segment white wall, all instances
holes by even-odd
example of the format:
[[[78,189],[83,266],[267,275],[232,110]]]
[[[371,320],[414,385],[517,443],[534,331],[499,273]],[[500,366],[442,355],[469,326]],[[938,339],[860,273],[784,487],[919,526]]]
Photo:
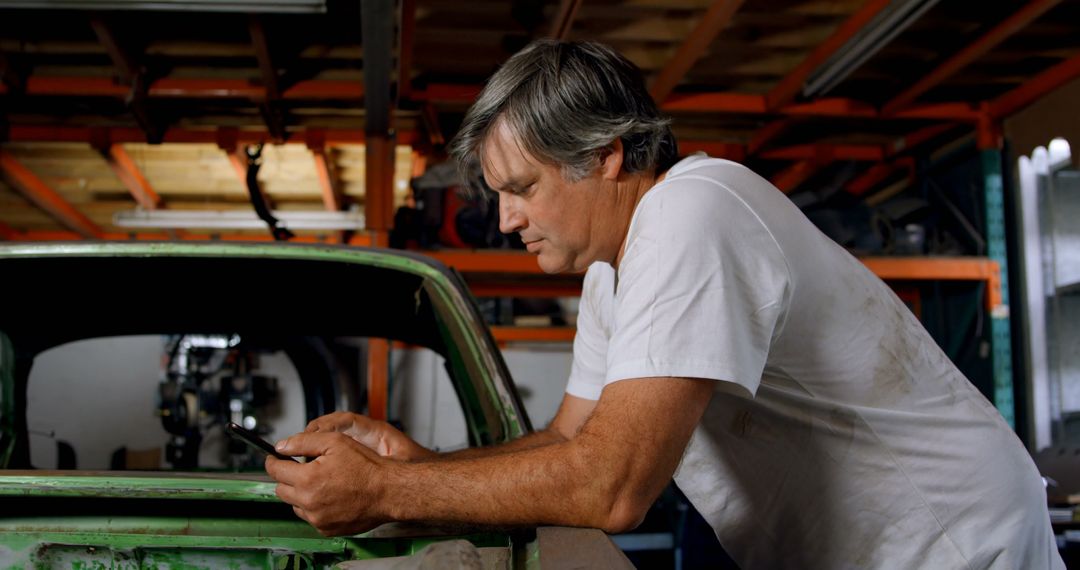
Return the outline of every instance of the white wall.
[[[73,342],[44,352],[35,361],[28,384],[28,416],[31,433],[31,461],[38,468],[56,468],[56,438],[74,445],[79,469],[108,469],[113,452],[122,446],[134,450],[163,449],[169,438],[156,413],[164,337],[152,335],[107,338]],[[463,415],[440,356],[426,349],[395,350],[391,359],[392,382],[391,417],[402,420],[410,435],[424,446],[445,450],[459,449],[468,443]],[[554,415],[561,400],[571,363],[569,344],[517,345],[502,352],[521,393],[527,411],[535,428],[545,427]],[[279,404],[265,418],[273,430],[268,438],[273,441],[303,430],[305,423],[302,389],[296,371],[284,354],[260,355],[258,372],[278,378]],[[218,427],[207,432],[200,454],[200,466],[216,467],[225,466],[224,435]]]
[[[37,356],[28,379],[28,426],[31,431],[31,463],[39,468],[56,468],[56,439],[66,441],[74,447],[79,469],[109,469],[112,452],[121,447],[137,450],[161,448],[164,463],[164,447],[170,438],[156,413],[164,340],[161,336],[149,335],[83,340],[55,347]],[[305,424],[302,389],[295,369],[282,353],[260,356],[260,372],[278,377],[281,404],[268,419],[274,429],[267,439],[279,439],[303,429]],[[200,466],[225,466],[224,435],[219,427],[205,433],[206,438],[200,452]]]

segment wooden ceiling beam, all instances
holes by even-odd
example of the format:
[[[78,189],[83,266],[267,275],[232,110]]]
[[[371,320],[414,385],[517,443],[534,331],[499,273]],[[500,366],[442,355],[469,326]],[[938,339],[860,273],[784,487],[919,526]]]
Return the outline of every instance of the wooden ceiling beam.
[[[0,149],[0,171],[12,186],[29,201],[52,217],[65,227],[85,238],[101,239],[104,233],[101,229],[31,171],[19,162],[15,156],[7,151]]]
[[[958,71],[982,56],[1061,2],[1061,0],[1033,0],[1024,5],[1021,9],[1011,15],[970,44],[969,44],[882,106],[882,115],[890,115],[914,102],[918,97],[952,76]]]
[[[103,139],[113,143],[147,143],[145,135],[140,129],[121,127],[55,127],[32,125],[11,125],[8,130],[8,142],[72,142],[95,143]],[[181,144],[189,143],[220,144],[223,132],[231,132],[233,150],[240,144],[255,144],[268,139],[270,135],[265,129],[241,130],[223,127],[216,129],[196,129],[170,128],[164,133],[163,142]],[[316,129],[323,133],[327,145],[332,146],[342,144],[363,144],[366,139],[365,133],[358,129]],[[419,132],[410,130],[396,132],[397,143],[405,145],[416,145],[422,140]],[[286,144],[301,144],[313,129],[307,129],[294,134]]]
[[[151,82],[147,87],[147,97],[218,99],[247,99],[258,100],[265,97],[265,91],[263,87],[242,79],[192,79],[163,78]],[[26,79],[25,95],[68,96],[127,97],[131,89],[106,78],[84,77],[32,77]],[[302,99],[313,100],[358,100],[364,97],[363,83],[359,81],[309,80],[295,83],[283,91],[282,98],[288,100]],[[0,92],[6,92],[6,86]]]
[[[548,37],[557,40],[567,40],[577,14],[582,3],[582,0],[561,0],[558,7],[548,33]]]
[[[665,67],[660,72],[650,88],[650,93],[655,101],[659,103],[665,101],[686,74],[706,51],[708,47],[717,36],[731,21],[744,0],[714,0],[694,29],[678,48]]]
[[[807,56],[804,60],[782,79],[777,84],[766,96],[768,109],[776,109],[787,105],[793,101],[808,77],[820,66],[839,50],[883,10],[890,4],[890,0],[868,0],[863,6],[840,25],[833,34]]]

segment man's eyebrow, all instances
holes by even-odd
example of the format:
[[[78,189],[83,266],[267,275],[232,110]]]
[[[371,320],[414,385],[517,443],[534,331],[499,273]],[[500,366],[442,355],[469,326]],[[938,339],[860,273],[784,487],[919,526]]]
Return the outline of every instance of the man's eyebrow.
[[[518,189],[526,185],[521,179],[512,178],[503,182],[501,185],[492,187],[494,190],[499,191]]]

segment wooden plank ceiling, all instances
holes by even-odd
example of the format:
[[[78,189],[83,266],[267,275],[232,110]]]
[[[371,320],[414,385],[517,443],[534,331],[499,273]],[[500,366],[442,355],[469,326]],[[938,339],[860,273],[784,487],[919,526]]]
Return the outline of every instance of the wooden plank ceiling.
[[[390,85],[366,85],[361,2],[327,0],[325,12],[293,14],[40,10],[0,7],[0,239],[41,239],[61,237],[129,237],[130,230],[113,226],[113,214],[136,207],[187,210],[251,209],[236,153],[248,144],[266,142],[259,179],[264,193],[277,210],[341,210],[364,206],[371,180],[364,152],[367,126],[364,95],[385,88],[398,151],[386,157],[394,181],[380,190],[402,204],[410,176],[444,157],[444,148],[483,81],[515,51],[539,36],[599,41],[613,45],[647,72],[651,92],[672,116],[683,152],[699,150],[748,162],[787,192],[811,191],[828,183],[861,197],[911,175],[913,158],[977,133],[983,145],[993,145],[999,121],[1080,74],[1080,0],[921,2],[929,6],[860,64],[825,91],[805,95],[804,84],[834,56],[860,50],[852,44],[901,3],[876,0],[400,0],[389,10],[395,45]],[[217,235],[192,227],[194,237]],[[320,239],[326,232],[308,231],[301,234]]]

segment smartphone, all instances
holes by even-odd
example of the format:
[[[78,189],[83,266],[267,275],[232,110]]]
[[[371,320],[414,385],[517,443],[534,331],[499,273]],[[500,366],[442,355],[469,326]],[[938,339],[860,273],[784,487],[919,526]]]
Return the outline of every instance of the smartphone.
[[[244,428],[233,422],[229,422],[225,430],[232,436],[242,441],[251,447],[257,450],[283,460],[298,461],[292,457],[287,456],[277,452],[271,444],[253,432]]]

